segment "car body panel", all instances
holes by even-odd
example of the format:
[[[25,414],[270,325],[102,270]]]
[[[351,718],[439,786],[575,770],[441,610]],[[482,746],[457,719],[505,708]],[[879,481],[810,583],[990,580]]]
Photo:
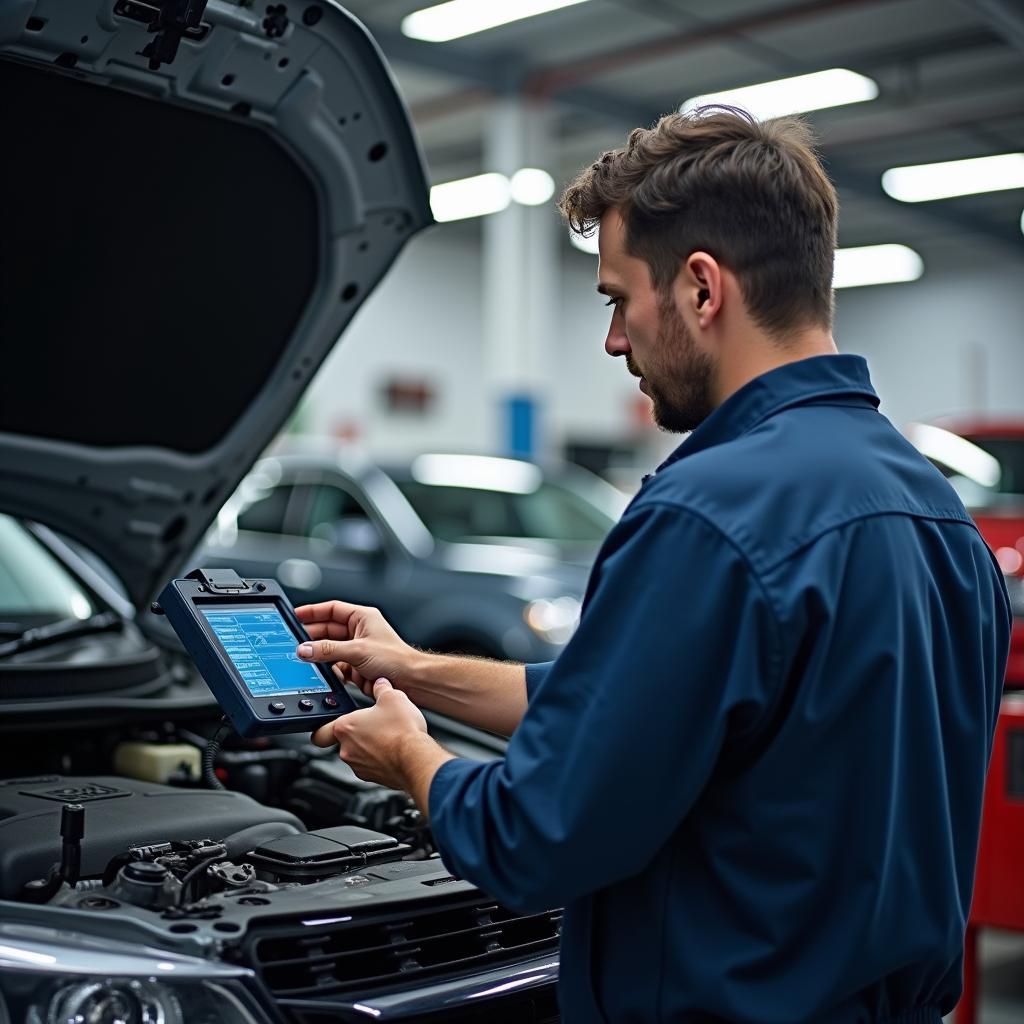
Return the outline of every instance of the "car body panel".
[[[4,0],[0,4],[0,94],[4,95],[6,159],[0,194],[7,268],[0,289],[0,324],[8,343],[0,392],[0,476],[11,483],[0,492],[1,509],[48,524],[86,545],[114,569],[137,608],[152,597],[195,545],[223,502],[284,422],[342,330],[411,236],[432,222],[423,163],[404,107],[375,43],[357,21],[332,3],[316,4],[316,20],[295,14],[277,34],[254,9],[211,0],[203,16],[203,39],[183,41],[173,62],[152,70],[142,52],[154,36],[136,15],[153,7],[99,2],[37,4]]]

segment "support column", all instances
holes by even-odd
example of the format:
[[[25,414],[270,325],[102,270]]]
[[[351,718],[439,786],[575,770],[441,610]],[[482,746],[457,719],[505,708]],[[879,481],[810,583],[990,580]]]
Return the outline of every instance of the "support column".
[[[552,447],[543,415],[550,386],[549,375],[557,333],[560,227],[553,200],[540,206],[527,206],[512,202],[506,210],[483,219],[483,304],[485,392],[494,409],[490,447],[497,453],[523,458],[543,457]],[[483,168],[510,176],[523,167],[538,167],[551,171],[548,158],[551,111],[515,96],[501,99],[488,115]]]

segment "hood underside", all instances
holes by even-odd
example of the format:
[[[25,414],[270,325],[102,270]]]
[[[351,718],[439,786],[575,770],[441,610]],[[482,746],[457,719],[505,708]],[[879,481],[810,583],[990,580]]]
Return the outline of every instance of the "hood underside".
[[[152,69],[157,7],[132,0],[0,0],[0,110],[5,158],[0,164],[0,303],[0,510],[45,522],[85,543],[117,572],[138,607],[150,599],[189,554],[241,477],[286,420],[344,327],[414,233],[431,223],[426,178],[407,114],[377,47],[356,20],[328,2],[258,10],[210,0],[199,24],[184,35],[171,62]]]

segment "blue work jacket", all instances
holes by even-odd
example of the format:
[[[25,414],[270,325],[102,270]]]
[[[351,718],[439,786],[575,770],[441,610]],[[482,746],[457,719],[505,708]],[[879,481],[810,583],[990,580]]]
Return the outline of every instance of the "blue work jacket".
[[[442,858],[451,871],[520,912],[565,905],[560,983],[561,1010],[569,1024],[939,1022],[961,993],[963,935],[971,897],[984,784],[1009,644],[1010,611],[1002,574],[949,483],[881,416],[863,359],[841,354],[798,361],[756,378],[722,404],[646,482],[602,547],[590,579],[578,630],[554,664],[527,667],[529,707],[502,760],[482,765],[458,758],[440,767],[430,789],[430,814]]]

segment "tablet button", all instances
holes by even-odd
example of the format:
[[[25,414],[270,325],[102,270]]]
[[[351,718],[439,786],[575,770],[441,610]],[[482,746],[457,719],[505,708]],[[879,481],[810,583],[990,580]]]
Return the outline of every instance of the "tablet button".
[[[277,701],[269,703],[269,710],[275,714],[283,714],[286,710],[285,702]]]
[[[301,710],[306,711],[312,710],[314,706],[314,703],[311,699],[305,698],[298,700],[298,706]]]
[[[339,705],[338,700],[332,696],[323,697],[322,704],[325,709],[336,709]]]

